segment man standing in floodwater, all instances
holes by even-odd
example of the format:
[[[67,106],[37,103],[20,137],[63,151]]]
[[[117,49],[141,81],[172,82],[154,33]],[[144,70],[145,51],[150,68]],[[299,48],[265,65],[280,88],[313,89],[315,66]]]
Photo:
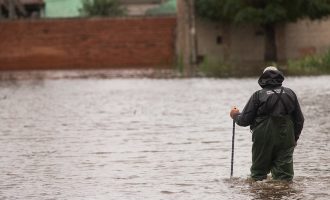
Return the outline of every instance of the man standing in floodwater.
[[[242,112],[234,106],[231,110],[230,115],[239,126],[250,126],[252,133],[252,139],[253,143],[252,150],[252,157],[251,176],[253,180],[262,180],[267,178],[267,175],[270,171],[274,180],[292,180],[294,175],[293,164],[293,152],[303,128],[304,120],[296,94],[291,89],[281,86],[284,79],[283,73],[275,67],[266,67],[258,81],[262,89],[255,92],[247,103]]]

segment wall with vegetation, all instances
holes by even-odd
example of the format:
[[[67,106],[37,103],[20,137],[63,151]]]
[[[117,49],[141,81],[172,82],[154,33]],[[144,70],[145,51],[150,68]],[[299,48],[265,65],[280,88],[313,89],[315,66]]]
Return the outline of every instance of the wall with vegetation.
[[[247,25],[229,25],[211,22],[209,21],[197,18],[196,29],[197,34],[198,52],[199,56],[207,59],[225,61],[243,66],[256,67],[263,65],[264,55],[264,38],[265,36],[262,30],[256,26],[245,24]],[[326,53],[330,47],[330,18],[326,19],[313,21],[307,20],[301,20],[295,23],[280,24],[276,27],[277,51],[279,61],[283,63],[289,60],[302,58],[309,55]]]

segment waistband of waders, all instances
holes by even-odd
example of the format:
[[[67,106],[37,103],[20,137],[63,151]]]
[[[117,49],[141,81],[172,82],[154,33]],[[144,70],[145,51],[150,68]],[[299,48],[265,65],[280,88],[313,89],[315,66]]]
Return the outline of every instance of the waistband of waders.
[[[269,120],[286,120],[284,121],[291,120],[292,122],[292,116],[288,115],[263,115],[265,116],[260,116],[255,119],[253,124],[250,127],[251,132],[253,132],[257,126],[264,122],[264,121]]]

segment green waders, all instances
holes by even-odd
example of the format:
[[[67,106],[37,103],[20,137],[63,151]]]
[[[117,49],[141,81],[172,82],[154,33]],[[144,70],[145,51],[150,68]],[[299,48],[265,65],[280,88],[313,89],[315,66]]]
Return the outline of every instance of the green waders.
[[[293,164],[293,154],[295,146],[294,131],[294,126],[290,116],[288,115],[286,116],[267,116],[262,118],[260,117],[255,120],[260,123],[253,131],[252,139],[253,143],[252,150],[252,158],[251,175],[252,179],[257,180],[261,180],[266,178],[270,171],[274,180],[292,180],[294,175]]]
[[[255,180],[261,180],[266,178],[268,173],[271,172],[273,179],[278,180],[292,180],[294,175],[293,164],[293,154],[295,146],[294,127],[292,119],[290,115],[282,116],[275,116],[271,115],[267,116],[256,118],[256,124],[258,124],[253,130],[252,140],[253,140],[252,152],[252,156],[251,177]],[[272,90],[272,91],[277,97],[277,99],[273,106],[268,112],[271,113],[280,101],[285,108],[286,112],[288,112],[287,108],[281,97],[283,93],[283,89],[282,87],[279,94]]]

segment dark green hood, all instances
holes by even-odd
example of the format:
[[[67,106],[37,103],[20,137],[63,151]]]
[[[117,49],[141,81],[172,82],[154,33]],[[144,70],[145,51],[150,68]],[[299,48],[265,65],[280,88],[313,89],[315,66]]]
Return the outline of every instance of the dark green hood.
[[[284,81],[284,76],[282,72],[277,70],[267,70],[261,75],[258,81],[258,83],[262,88],[269,87],[274,87],[281,86],[283,81]]]

